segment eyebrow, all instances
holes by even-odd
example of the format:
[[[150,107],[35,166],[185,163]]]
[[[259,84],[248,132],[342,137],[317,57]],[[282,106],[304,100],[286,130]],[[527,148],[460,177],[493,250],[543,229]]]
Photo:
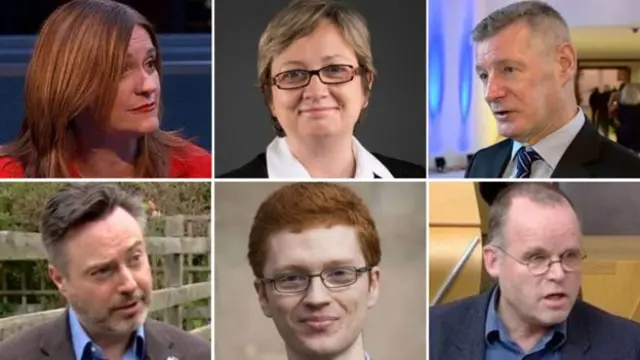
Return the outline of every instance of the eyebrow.
[[[98,262],[89,266],[84,272],[85,274],[89,274],[94,271],[101,268],[109,268],[113,267],[117,265],[117,261],[112,259],[106,261]],[[125,251],[126,254],[130,254],[142,246],[143,244],[142,240],[136,240],[132,245],[128,247]]]
[[[155,47],[150,47],[152,48],[148,48],[147,52],[145,54],[145,58],[152,55],[156,55],[157,51]],[[126,59],[129,60],[129,59],[133,59],[134,55],[132,53],[128,52],[126,55]]]
[[[491,61],[490,63],[491,65],[496,66],[508,66],[525,67],[525,63],[519,60],[509,59],[497,59],[499,60]],[[476,72],[483,71],[484,71],[484,68],[478,65],[475,66]]]
[[[352,60],[342,55],[336,54],[332,55],[327,55],[322,57],[321,60],[322,63],[327,63],[331,61],[339,60],[348,61],[352,61]],[[304,62],[296,60],[291,60],[285,62],[281,64],[280,68],[283,68],[289,66],[299,66],[304,67],[308,66]]]
[[[355,264],[356,261],[353,259],[345,258],[343,259],[335,259],[328,262],[323,263],[323,270],[339,267],[350,267],[352,266],[357,268],[361,266]],[[291,272],[310,272],[307,266],[300,264],[291,264],[284,266],[275,268],[273,272],[276,276],[279,274]]]

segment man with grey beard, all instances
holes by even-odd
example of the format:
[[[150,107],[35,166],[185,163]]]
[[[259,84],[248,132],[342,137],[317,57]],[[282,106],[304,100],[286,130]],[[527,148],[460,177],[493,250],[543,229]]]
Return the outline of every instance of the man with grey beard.
[[[57,319],[14,336],[0,344],[0,359],[42,360],[45,354],[49,360],[166,360],[210,360],[211,348],[209,343],[170,325],[147,318],[152,289],[152,278],[144,238],[146,215],[141,202],[115,185],[95,183],[83,184],[76,183],[64,187],[47,202],[41,222],[42,239],[49,259],[49,275],[69,304],[67,311]]]

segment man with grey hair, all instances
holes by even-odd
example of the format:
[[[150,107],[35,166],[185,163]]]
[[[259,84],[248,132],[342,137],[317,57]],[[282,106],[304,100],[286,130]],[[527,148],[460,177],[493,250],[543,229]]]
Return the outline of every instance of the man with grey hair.
[[[478,359],[493,360],[516,359],[565,360],[640,359],[640,324],[608,313],[579,299],[582,266],[585,254],[582,248],[580,222],[571,202],[555,185],[547,183],[515,183],[500,192],[492,204],[489,213],[488,243],[483,250],[483,260],[487,273],[497,281],[496,285],[482,294],[435,307],[429,311],[430,360],[474,360]]]
[[[152,290],[152,280],[144,236],[146,217],[141,201],[114,185],[98,183],[75,183],[62,187],[46,204],[41,223],[42,240],[49,259],[49,276],[70,305],[63,315],[53,321],[27,330],[0,343],[0,359],[40,360],[44,357],[51,360],[144,360],[148,359],[209,360],[211,356],[211,347],[209,343],[172,326],[147,318]]]
[[[484,97],[495,117],[499,134],[507,139],[477,152],[470,161],[464,177],[473,178],[640,178],[640,160],[632,152],[604,137],[587,121],[584,114],[577,104],[575,85],[577,69],[577,54],[570,37],[569,27],[561,15],[549,5],[540,1],[521,1],[506,6],[491,13],[474,28],[472,36],[476,46],[476,72],[484,88]]]

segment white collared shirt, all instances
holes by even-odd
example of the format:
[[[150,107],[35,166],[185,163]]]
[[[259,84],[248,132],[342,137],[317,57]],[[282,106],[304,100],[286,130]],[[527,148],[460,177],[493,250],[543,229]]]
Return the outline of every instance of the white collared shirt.
[[[525,146],[532,148],[542,157],[543,161],[537,161],[533,163],[531,171],[531,178],[550,178],[566,150],[582,128],[585,122],[585,116],[582,110],[578,109],[577,115],[561,128],[550,134],[532,146],[513,141],[511,158],[503,174],[503,178],[514,178],[517,172],[516,159],[516,154],[520,147]]]
[[[268,178],[296,179],[308,179],[312,178],[310,174],[291,152],[287,142],[286,138],[276,137],[268,146],[266,152]],[[356,165],[356,169],[354,178],[359,179],[373,179],[377,177],[384,179],[389,179],[394,178],[387,168],[373,155],[363,147],[354,136],[352,140]]]

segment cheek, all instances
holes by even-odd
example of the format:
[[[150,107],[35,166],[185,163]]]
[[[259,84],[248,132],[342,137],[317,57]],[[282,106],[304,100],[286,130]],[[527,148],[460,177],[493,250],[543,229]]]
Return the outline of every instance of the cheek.
[[[330,94],[338,104],[342,107],[344,111],[350,114],[354,114],[357,116],[361,111],[365,102],[364,94],[361,86],[359,82],[352,82],[341,86],[334,87],[330,90]]]
[[[297,108],[300,102],[301,98],[301,92],[297,90],[285,91],[278,90],[274,90],[272,98],[272,107],[273,115],[277,117],[281,121],[291,117],[295,116]]]

